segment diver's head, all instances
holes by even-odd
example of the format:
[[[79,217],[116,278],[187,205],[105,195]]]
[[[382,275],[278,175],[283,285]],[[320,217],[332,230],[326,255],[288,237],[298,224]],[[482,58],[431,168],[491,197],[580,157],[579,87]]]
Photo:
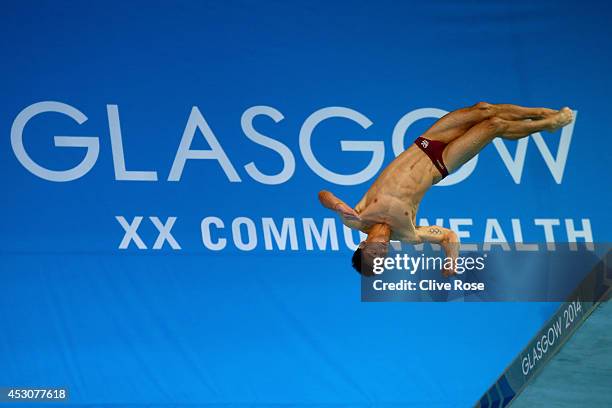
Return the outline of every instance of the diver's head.
[[[388,251],[388,242],[372,241],[374,242],[363,241],[354,253],[352,259],[352,266],[361,274],[365,276],[370,276],[374,275],[373,268],[374,270],[374,258],[386,258]]]

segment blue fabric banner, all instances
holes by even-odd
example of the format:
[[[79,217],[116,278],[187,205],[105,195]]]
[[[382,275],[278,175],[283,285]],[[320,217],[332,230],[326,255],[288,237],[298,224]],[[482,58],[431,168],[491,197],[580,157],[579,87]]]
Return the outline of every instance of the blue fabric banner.
[[[3,5],[1,21],[0,170],[3,189],[0,246],[0,387],[67,387],[72,405],[330,406],[469,406],[477,401],[554,311],[557,303],[361,303],[359,277],[349,264],[359,238],[317,202],[317,191],[327,189],[354,206],[383,167],[444,113],[481,101],[573,109],[576,122],[555,133],[537,133],[516,143],[499,139],[425,195],[416,218],[421,225],[437,224],[456,230],[464,242],[610,242],[609,177],[611,143],[608,135],[612,69],[610,7],[599,2],[297,2],[68,2],[26,1]]]

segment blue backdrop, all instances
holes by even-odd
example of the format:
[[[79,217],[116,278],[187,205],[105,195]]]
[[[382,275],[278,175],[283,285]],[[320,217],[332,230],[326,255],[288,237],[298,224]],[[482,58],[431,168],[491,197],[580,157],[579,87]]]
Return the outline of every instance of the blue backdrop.
[[[443,186],[434,187],[423,200],[417,220],[454,227],[466,242],[501,239],[530,242],[610,239],[609,202],[610,139],[608,135],[612,63],[609,47],[611,9],[596,2],[306,2],[127,2],[21,2],[4,6],[1,16],[0,166],[3,187],[0,271],[0,386],[68,386],[73,404],[228,404],[237,406],[298,405],[390,406],[396,404],[465,407],[475,402],[553,311],[556,304],[538,303],[469,304],[361,303],[359,277],[350,267],[351,246],[358,241],[316,201],[316,191],[327,188],[354,205],[373,180],[372,176],[442,113],[482,101],[559,108],[568,104],[577,113],[575,124],[556,134],[537,134],[521,142],[491,145]]]

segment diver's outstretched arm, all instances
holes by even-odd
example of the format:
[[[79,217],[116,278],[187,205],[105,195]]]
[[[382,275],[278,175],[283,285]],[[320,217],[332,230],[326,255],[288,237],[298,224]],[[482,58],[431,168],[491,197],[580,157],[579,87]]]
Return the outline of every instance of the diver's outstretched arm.
[[[338,198],[332,193],[328,191],[323,190],[318,193],[319,200],[323,206],[337,213],[344,219],[348,221],[353,220],[361,220],[357,212],[340,199]]]
[[[459,239],[456,233],[450,229],[437,226],[421,226],[416,228],[417,235],[421,242],[427,242],[441,245],[445,252],[446,257],[453,259],[453,266],[456,266],[456,260],[459,254]],[[444,276],[450,276],[456,274],[455,268],[451,269],[444,268],[442,272]]]

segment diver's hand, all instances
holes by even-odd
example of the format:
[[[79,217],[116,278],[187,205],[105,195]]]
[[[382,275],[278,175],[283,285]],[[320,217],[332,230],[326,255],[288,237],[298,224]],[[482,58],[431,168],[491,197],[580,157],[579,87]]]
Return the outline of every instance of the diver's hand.
[[[448,268],[444,267],[442,271],[442,275],[445,277],[450,277],[458,274],[457,273],[455,270],[455,262],[453,259],[453,266],[452,268]]]
[[[346,222],[353,224],[361,221],[360,217],[356,211],[334,195],[330,191],[323,190],[318,193],[319,200],[323,206],[335,212]]]
[[[343,218],[348,221],[361,221],[361,218],[360,218],[358,213],[352,208],[346,204],[342,202],[338,202],[334,207],[334,210]]]

